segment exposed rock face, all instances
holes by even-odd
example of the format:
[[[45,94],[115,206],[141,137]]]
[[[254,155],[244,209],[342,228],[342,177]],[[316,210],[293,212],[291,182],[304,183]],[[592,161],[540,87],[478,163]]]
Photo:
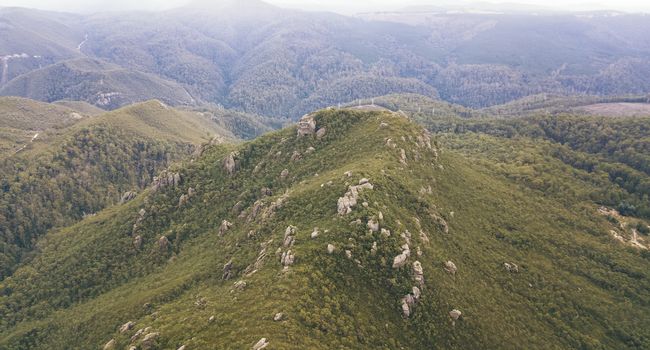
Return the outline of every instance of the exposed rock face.
[[[111,350],[115,348],[116,343],[114,339],[111,339],[104,345],[103,350]]]
[[[124,324],[119,328],[119,332],[122,333],[124,333],[132,329],[135,324],[134,322],[130,321]]]
[[[169,245],[170,242],[169,241],[166,236],[161,236],[158,241],[157,243],[159,251],[162,252],[167,252]]]
[[[236,172],[238,167],[237,162],[236,160],[238,155],[237,152],[232,152],[224,159],[223,164],[223,166],[227,173],[232,176]]]
[[[518,267],[518,265],[511,263],[505,262],[504,265],[505,268],[508,272],[515,273],[519,272]]]
[[[137,193],[133,191],[126,191],[122,196],[120,200],[120,204],[126,203],[127,202],[135,198],[137,194]]]
[[[222,236],[231,228],[233,224],[230,222],[226,220],[223,220],[220,226],[218,231],[220,236]]]
[[[424,285],[424,278],[423,269],[421,264],[418,260],[413,263],[413,269],[415,282],[421,287]]]
[[[349,186],[348,191],[344,195],[338,199],[337,208],[339,215],[345,215],[351,212],[353,207],[357,205],[357,201],[359,196],[359,191],[363,189],[368,189],[372,190],[374,187],[371,183],[367,182],[359,185],[353,186]]]
[[[266,348],[269,344],[269,343],[266,338],[261,338],[253,347],[252,349],[255,350],[260,350]]]
[[[444,263],[444,269],[448,272],[453,275],[457,272],[457,268],[455,264],[451,261],[448,261]]]
[[[331,254],[335,251],[335,246],[331,244],[328,244],[327,247],[327,251],[330,255]]]
[[[152,188],[154,192],[169,186],[175,187],[179,185],[181,181],[181,177],[179,173],[174,173],[166,171],[163,171],[159,176],[154,178],[152,184]]]
[[[313,116],[311,115],[304,115],[297,124],[297,137],[301,137],[309,135],[313,135],[316,131],[316,122]]]
[[[250,223],[251,222],[258,216],[262,209],[264,205],[264,201],[259,200],[254,203],[254,204],[248,215],[246,220]],[[246,213],[242,213],[243,216]]]
[[[231,258],[224,266],[223,269],[223,273],[222,278],[223,280],[227,280],[231,278],[232,276],[232,274],[233,262]]]
[[[147,329],[141,328],[130,338],[130,342],[132,343],[136,341],[146,330]]]

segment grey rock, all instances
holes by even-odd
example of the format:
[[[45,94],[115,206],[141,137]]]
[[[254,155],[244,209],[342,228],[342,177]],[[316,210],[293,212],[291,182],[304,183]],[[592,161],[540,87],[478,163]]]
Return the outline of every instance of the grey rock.
[[[233,263],[232,259],[225,264],[223,268],[223,272],[222,279],[227,280],[231,277],[232,277],[232,273]]]
[[[444,263],[444,269],[448,272],[453,275],[457,272],[457,268],[455,264],[451,261],[448,261]]]
[[[119,332],[122,333],[124,333],[132,329],[135,324],[134,322],[130,321],[124,324],[119,328]]]
[[[277,321],[281,321],[284,317],[284,314],[280,312],[278,313],[276,313],[273,319],[273,320],[277,322]]]
[[[111,350],[115,348],[116,342],[114,339],[111,339],[104,345],[103,350]]]
[[[269,343],[266,338],[262,338],[251,348],[254,350],[260,350],[266,348],[269,344]]]
[[[137,196],[137,193],[133,191],[126,191],[122,196],[120,200],[120,204],[126,203],[127,202],[133,199]]]
[[[420,287],[424,285],[424,275],[422,266],[420,262],[419,261],[415,261],[414,263],[413,261],[413,267],[414,277],[415,281]]]
[[[316,137],[319,139],[322,139],[327,133],[327,129],[326,127],[322,127],[321,129],[320,127],[316,133]]]
[[[237,170],[237,164],[236,157],[238,156],[237,152],[232,152],[224,159],[223,164],[223,166],[226,171],[229,175],[233,175]]]
[[[233,224],[230,222],[226,220],[223,220],[219,228],[219,232],[218,230],[219,236],[223,236],[232,226]]]
[[[160,251],[161,252],[167,252],[168,248],[170,243],[166,236],[161,236],[157,242],[158,248]]]
[[[327,247],[327,251],[330,255],[331,254],[335,251],[335,246],[331,244],[328,244]]]
[[[316,128],[316,122],[313,116],[311,115],[306,115],[301,118],[297,124],[297,136],[300,137],[311,135],[315,134]]]

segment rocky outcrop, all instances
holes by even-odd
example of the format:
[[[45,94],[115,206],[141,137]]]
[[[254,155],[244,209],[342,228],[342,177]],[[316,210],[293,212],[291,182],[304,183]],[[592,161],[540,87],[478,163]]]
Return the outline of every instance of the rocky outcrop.
[[[316,122],[313,116],[311,115],[306,115],[301,118],[297,124],[297,136],[300,137],[311,135],[313,135],[316,131]]]
[[[449,227],[446,221],[440,216],[435,214],[431,214],[431,216],[436,222],[440,229],[446,234],[450,233],[449,232]]]
[[[158,177],[154,177],[151,188],[154,192],[167,187],[175,187],[179,185],[181,181],[181,177],[179,173],[175,173],[167,171],[163,171]]]
[[[295,226],[289,225],[285,230],[284,238],[283,241],[283,245],[286,249],[286,247],[292,247],[295,242],[295,236],[297,229]]]
[[[261,195],[266,197],[274,195],[271,189],[266,187],[265,187],[261,189],[260,192]]]
[[[136,250],[140,250],[142,246],[143,242],[143,240],[141,236],[140,235],[136,235],[133,240],[133,245]]]
[[[262,338],[251,348],[254,350],[260,350],[266,348],[269,344],[269,343],[266,338]]]
[[[296,151],[294,151],[290,159],[292,160],[290,161],[297,161],[302,159],[302,154]]]
[[[378,222],[373,218],[367,222],[367,226],[371,232],[378,232],[379,230],[379,222]]]
[[[453,310],[449,312],[449,316],[450,316],[452,320],[452,324],[455,324],[455,320],[456,322],[462,315],[461,311],[457,310],[458,309],[453,309]]]
[[[315,227],[310,236],[312,239],[318,237],[319,233],[320,233],[318,227]]]
[[[186,194],[184,194],[179,197],[178,208],[179,206],[179,208],[183,206],[188,203],[189,199],[189,196]]]
[[[237,158],[238,154],[237,152],[231,152],[229,155],[224,158],[223,163],[224,170],[231,176],[235,174],[238,168]]]
[[[273,320],[277,322],[283,320],[284,316],[285,315],[281,312],[279,312],[275,314]]]
[[[241,280],[234,283],[234,290],[237,291],[242,291],[246,288],[247,284],[245,281]]]
[[[514,263],[510,263],[506,262],[505,261],[504,266],[507,272],[515,273],[519,272],[518,265]]]
[[[167,237],[165,236],[161,236],[157,242],[157,245],[160,252],[163,253],[167,252],[170,243]]]
[[[444,263],[444,269],[449,273],[453,275],[457,272],[457,268],[455,264],[451,261],[448,261]]]
[[[328,244],[327,246],[327,250],[328,254],[332,254],[335,250],[335,246],[331,244]]]
[[[103,350],[110,350],[115,349],[116,343],[117,342],[113,339],[111,339],[104,345]]]
[[[281,264],[282,264],[284,268],[288,268],[289,266],[293,265],[295,257],[291,250],[287,250],[289,251],[283,252],[281,259]]]
[[[122,196],[120,200],[120,204],[123,204],[134,199],[137,195],[137,192],[133,191],[126,191]]]
[[[406,244],[402,246],[402,253],[394,257],[393,264],[392,266],[394,269],[403,267],[406,263],[407,260],[410,255],[410,251],[409,246]]]
[[[339,215],[345,215],[351,212],[353,207],[357,205],[358,198],[359,196],[359,192],[364,189],[368,189],[372,190],[374,187],[369,181],[368,183],[366,178],[361,180],[365,180],[367,181],[358,185],[349,186],[348,191],[343,195],[345,196],[338,198],[337,209]]]
[[[156,332],[146,334],[142,341],[142,348],[145,349],[153,349],[156,344],[157,339],[160,337],[160,333]]]
[[[280,179],[283,180],[287,178],[289,174],[289,170],[288,169],[284,169],[280,174]]]
[[[218,230],[219,236],[223,236],[232,226],[233,224],[230,222],[226,220],[223,220]]]
[[[119,333],[124,333],[130,330],[134,327],[135,323],[131,321],[128,322],[122,325],[119,329]]]
[[[417,284],[421,287],[424,285],[424,275],[422,266],[420,262],[419,261],[415,261],[412,266],[413,266],[414,279]]]

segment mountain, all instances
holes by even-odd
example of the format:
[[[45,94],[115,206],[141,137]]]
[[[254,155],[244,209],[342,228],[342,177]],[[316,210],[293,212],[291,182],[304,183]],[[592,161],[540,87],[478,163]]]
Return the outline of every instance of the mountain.
[[[105,109],[113,109],[136,102],[140,102],[156,98],[173,105],[187,105],[194,104],[194,100],[183,87],[174,82],[164,80],[153,75],[121,68],[95,59],[79,58],[58,63],[24,74],[8,83],[0,89],[0,95],[9,96],[22,96],[46,102],[52,102],[65,99],[86,102]]]
[[[149,186],[159,172],[175,162],[190,157],[199,145],[208,141],[213,143],[238,141],[236,134],[250,135],[269,130],[258,121],[251,122],[245,115],[229,114],[225,111],[209,117],[201,113],[173,109],[158,101],[151,101],[126,107],[110,112],[90,117],[61,106],[14,98],[1,98],[0,103],[3,112],[0,121],[0,132],[12,132],[14,145],[7,145],[0,159],[1,188],[0,193],[0,243],[3,247],[0,262],[0,277],[9,276],[18,261],[28,258],[30,252],[37,248],[38,239],[49,231],[70,225],[107,207],[116,204]]]
[[[295,119],[313,110],[354,100],[390,94],[415,93],[476,109],[498,105],[539,94],[608,96],[647,93],[650,89],[646,77],[650,68],[650,41],[645,34],[650,30],[646,15],[605,12],[562,13],[525,8],[507,12],[495,10],[495,5],[481,4],[482,11],[456,11],[450,3],[438,11],[408,10],[350,17],[328,13],[287,10],[258,1],[199,1],[180,8],[159,12],[130,12],[75,15],[17,9],[3,10],[7,29],[0,46],[0,55],[8,63],[1,93],[52,101],[60,99],[82,100],[103,108],[114,109],[133,102],[156,98],[172,105],[215,104],[247,113]],[[112,91],[122,95],[103,98]],[[80,84],[79,77],[90,83]]]
[[[95,348],[113,349],[134,347],[146,349],[261,348],[303,349],[360,348],[458,349],[477,348],[607,348],[628,349],[648,347],[649,259],[647,233],[633,234],[632,227],[648,227],[646,220],[603,207],[588,194],[600,191],[603,179],[547,155],[550,144],[526,137],[503,139],[483,133],[429,133],[397,112],[329,109],[308,115],[298,124],[239,145],[218,144],[204,147],[194,158],[160,171],[158,179],[130,201],[109,208],[68,227],[47,234],[32,257],[0,283],[0,347],[10,349]]]

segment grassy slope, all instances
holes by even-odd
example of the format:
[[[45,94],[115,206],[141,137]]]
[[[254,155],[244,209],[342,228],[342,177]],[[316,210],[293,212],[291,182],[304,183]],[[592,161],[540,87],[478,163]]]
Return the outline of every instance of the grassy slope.
[[[503,166],[461,155],[462,150],[446,151],[436,160],[432,152],[417,148],[407,137],[421,135],[419,128],[394,115],[356,112],[324,112],[317,115],[318,125],[328,127],[329,133],[321,142],[312,138],[295,139],[295,128],[271,134],[239,147],[239,171],[230,178],[220,164],[231,149],[221,146],[210,149],[199,161],[177,169],[183,178],[181,186],[145,194],[125,205],[113,207],[74,226],[49,235],[40,245],[40,255],[0,285],[2,296],[0,345],[4,348],[98,348],[112,338],[124,349],[135,330],[148,326],[161,334],[157,348],[248,348],[263,336],[270,339],[270,348],[570,348],[642,348],[648,346],[648,255],[616,244],[607,234],[608,222],[594,215],[595,205],[579,198],[567,202],[521,185],[503,174]],[[413,285],[410,269],[393,270],[390,265],[404,240],[397,233],[413,232],[411,263],[415,257],[415,246],[421,246],[426,285],[411,320],[401,319],[398,301]],[[360,202],[368,201],[368,208],[359,205],[344,219],[336,215],[336,202],[349,184],[368,177],[376,189],[362,192]],[[296,263],[284,273],[275,254],[288,225],[297,225]],[[238,219],[233,207],[240,200],[246,213],[257,199],[268,205],[286,192],[286,203],[269,218]],[[381,226],[394,232],[388,239],[349,222],[383,213]],[[148,211],[140,233],[145,240],[141,251],[132,248],[131,228],[141,207]],[[257,258],[261,243],[270,241],[267,255],[256,273],[243,277],[243,270]],[[232,257],[236,278],[222,281],[222,266]],[[189,204],[179,209],[178,197],[190,187],[197,189]],[[442,263],[451,258],[460,269],[454,278],[442,270]],[[558,172],[557,176],[575,186],[591,186],[568,173]],[[216,231],[223,218],[232,221],[235,226],[221,238]],[[294,150],[304,152],[311,145],[317,150],[294,163],[289,160]],[[445,235],[431,215],[446,217],[451,230]],[[453,307],[461,310],[464,316],[453,326],[447,314]],[[119,335],[117,327],[129,320],[137,322],[133,330]],[[161,252],[155,243],[162,234],[170,240],[170,248]],[[418,217],[431,242],[422,242],[414,217]],[[503,262],[518,263],[520,274],[506,273]],[[407,149],[408,167],[399,164],[399,148]],[[243,279],[248,283],[244,291],[232,291],[234,282]],[[258,189],[269,186],[275,195],[263,199]],[[397,150],[383,145],[386,136],[398,143]],[[288,315],[282,323],[271,320],[278,311]],[[338,246],[333,256],[324,251],[328,242]],[[308,238],[314,226],[322,228],[319,238]],[[362,266],[344,256],[343,249],[349,249]],[[379,242],[376,257],[368,252],[373,241]],[[287,180],[277,179],[284,167],[290,171]],[[551,161],[538,152],[539,162]],[[419,191],[431,185],[432,194]],[[416,149],[422,158],[413,162]],[[382,120],[391,126],[380,129]],[[351,169],[351,179],[342,173]],[[451,146],[454,140],[440,139]]]

